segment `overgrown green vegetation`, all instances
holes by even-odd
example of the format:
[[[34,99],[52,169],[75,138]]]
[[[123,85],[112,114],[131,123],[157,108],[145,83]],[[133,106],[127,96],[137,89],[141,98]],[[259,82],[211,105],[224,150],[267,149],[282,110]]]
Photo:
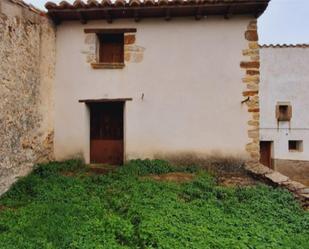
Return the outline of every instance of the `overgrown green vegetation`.
[[[212,248],[224,249],[243,248],[309,248],[309,214],[301,209],[288,192],[263,185],[243,188],[228,188],[216,185],[214,179],[205,172],[197,172],[197,168],[175,168],[163,161],[136,160],[129,163],[115,172],[105,176],[87,174],[85,166],[80,161],[71,161],[41,165],[29,176],[20,180],[0,201],[0,249],[30,248],[37,249],[74,249],[81,248],[85,249],[141,248],[199,248],[203,249]],[[184,171],[196,171],[197,177],[191,182],[179,184],[170,182],[160,182],[139,177],[151,174],[159,174],[179,170]]]

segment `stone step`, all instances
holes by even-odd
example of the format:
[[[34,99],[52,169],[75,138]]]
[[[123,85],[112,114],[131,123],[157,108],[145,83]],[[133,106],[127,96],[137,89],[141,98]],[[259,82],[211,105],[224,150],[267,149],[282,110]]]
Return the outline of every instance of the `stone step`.
[[[265,182],[274,186],[279,186],[285,188],[290,191],[301,204],[305,209],[309,209],[309,188],[306,186],[298,182],[292,180],[288,177],[263,165],[259,163],[255,163],[257,164],[247,164],[246,166],[246,170],[253,175],[258,178],[265,181]]]

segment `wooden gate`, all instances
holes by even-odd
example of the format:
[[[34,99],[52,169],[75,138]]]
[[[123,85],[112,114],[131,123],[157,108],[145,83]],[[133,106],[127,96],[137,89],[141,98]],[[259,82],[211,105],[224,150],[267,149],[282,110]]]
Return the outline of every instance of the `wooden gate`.
[[[90,106],[90,163],[101,163],[115,165],[121,165],[123,162],[124,147],[123,138],[124,129],[123,124],[123,116],[124,102],[108,102],[106,103],[92,103],[88,106]]]
[[[273,143],[270,141],[260,141],[260,163],[270,168],[273,168],[272,165],[271,145]]]

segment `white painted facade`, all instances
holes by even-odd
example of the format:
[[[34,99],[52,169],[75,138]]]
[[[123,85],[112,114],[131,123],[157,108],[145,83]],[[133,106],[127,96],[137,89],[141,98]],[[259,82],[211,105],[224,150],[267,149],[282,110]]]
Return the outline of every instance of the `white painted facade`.
[[[153,157],[171,153],[187,153],[232,155],[244,158],[248,157],[245,147],[248,142],[248,125],[249,115],[246,104],[240,104],[243,99],[242,93],[246,87],[242,80],[245,71],[240,68],[240,63],[244,58],[241,51],[249,46],[244,35],[251,17],[235,17],[227,21],[220,17],[210,17],[196,22],[190,18],[176,18],[169,22],[159,19],[145,19],[138,23],[131,20],[118,20],[111,24],[101,21],[92,21],[83,26],[78,22],[64,22],[57,27],[57,47],[55,93],[55,158],[60,160],[80,155],[89,163],[89,111],[86,104],[77,102],[82,99],[119,98],[133,98],[125,105],[125,159]],[[87,51],[95,49],[86,44],[84,28],[136,28],[136,45],[144,49],[143,58],[140,63],[126,62],[124,69],[93,69],[87,61]]]
[[[264,47],[260,49],[261,62],[260,103],[260,141],[273,141],[272,148],[272,159],[297,160],[309,160],[309,94],[308,90],[309,84],[309,47],[303,47]],[[292,117],[290,122],[277,122],[275,111],[277,102],[290,102],[292,109]],[[299,140],[303,141],[302,151],[289,151],[288,140]]]

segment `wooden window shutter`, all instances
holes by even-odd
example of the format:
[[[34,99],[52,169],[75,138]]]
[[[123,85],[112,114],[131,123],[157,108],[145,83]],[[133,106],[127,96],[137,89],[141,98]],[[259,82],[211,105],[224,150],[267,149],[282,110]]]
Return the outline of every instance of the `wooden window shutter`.
[[[122,34],[103,34],[99,36],[100,41],[99,58],[100,63],[112,63],[110,64],[123,63],[124,61],[124,35]]]
[[[289,121],[292,117],[292,106],[290,105],[288,105],[287,116],[287,117]]]
[[[280,104],[276,105],[276,119],[279,121],[290,121],[292,117],[292,106],[289,104]]]

